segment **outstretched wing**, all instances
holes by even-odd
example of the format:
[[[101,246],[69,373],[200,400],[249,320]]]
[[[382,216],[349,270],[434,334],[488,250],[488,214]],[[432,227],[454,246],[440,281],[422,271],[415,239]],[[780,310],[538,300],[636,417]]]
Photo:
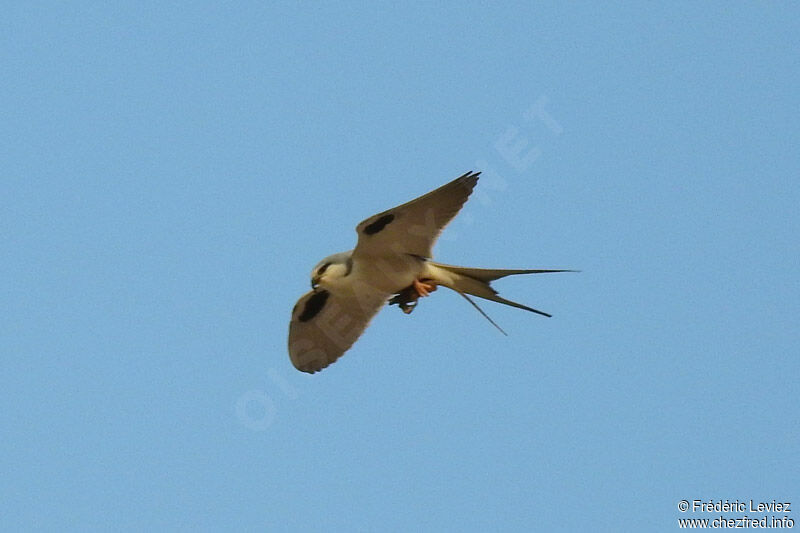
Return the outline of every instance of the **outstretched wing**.
[[[437,189],[411,201],[373,216],[361,222],[357,227],[358,243],[354,251],[354,257],[380,256],[393,253],[400,254],[410,254],[426,258],[431,257],[433,244],[443,229],[455,216],[469,197],[478,180],[479,173],[469,172]]]
[[[387,295],[365,286],[356,291],[345,293],[334,293],[320,289],[306,293],[298,301],[293,310],[289,330],[289,352],[291,361],[298,370],[311,373],[321,370],[335,361],[349,349],[367,327],[370,321],[387,301]]]

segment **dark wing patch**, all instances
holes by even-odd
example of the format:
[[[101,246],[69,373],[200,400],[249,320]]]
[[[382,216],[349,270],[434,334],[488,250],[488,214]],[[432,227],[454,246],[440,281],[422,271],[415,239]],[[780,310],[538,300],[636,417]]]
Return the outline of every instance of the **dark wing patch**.
[[[353,291],[345,290],[335,292],[318,290],[305,293],[299,300],[293,312],[289,328],[288,345],[289,355],[293,365],[301,371],[312,373],[318,371],[334,362],[347,351],[366,329],[370,321],[385,304],[389,295],[375,290],[365,284],[357,287]]]
[[[329,291],[321,290],[313,295],[306,303],[304,308],[298,319],[299,321],[304,322],[311,320],[314,317],[322,310],[329,296]]]
[[[478,173],[469,172],[435,190],[403,204],[369,217],[357,225],[358,243],[353,252],[354,259],[365,258],[388,255],[411,254],[427,258],[432,256],[432,248],[441,231],[456,215],[466,201],[478,181]]]
[[[363,232],[368,235],[372,235],[377,233],[384,229],[385,227],[395,219],[395,214],[387,214],[382,216],[375,221],[368,225],[364,227]]]

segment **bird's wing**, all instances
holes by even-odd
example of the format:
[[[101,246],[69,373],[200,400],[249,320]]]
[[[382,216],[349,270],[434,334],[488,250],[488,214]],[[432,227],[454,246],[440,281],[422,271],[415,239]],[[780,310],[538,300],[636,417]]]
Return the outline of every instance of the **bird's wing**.
[[[433,244],[443,229],[455,216],[469,197],[478,180],[479,173],[469,172],[431,192],[406,203],[373,216],[363,221],[357,226],[358,242],[354,252],[354,257],[380,256],[388,253],[409,254],[427,258],[431,257]]]
[[[320,289],[306,293],[298,301],[293,309],[289,330],[289,352],[291,361],[298,370],[311,373],[321,370],[335,361],[348,350],[364,331],[371,320],[386,302],[388,295],[376,291],[365,285],[352,291],[335,293]]]

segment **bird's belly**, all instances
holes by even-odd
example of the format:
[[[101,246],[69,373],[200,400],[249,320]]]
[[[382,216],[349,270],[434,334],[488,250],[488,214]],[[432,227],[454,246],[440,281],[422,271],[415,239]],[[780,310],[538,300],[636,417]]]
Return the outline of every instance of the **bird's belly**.
[[[422,259],[408,255],[392,255],[372,258],[359,261],[354,264],[353,274],[362,282],[379,291],[389,294],[397,293],[412,284],[422,271],[425,263]]]

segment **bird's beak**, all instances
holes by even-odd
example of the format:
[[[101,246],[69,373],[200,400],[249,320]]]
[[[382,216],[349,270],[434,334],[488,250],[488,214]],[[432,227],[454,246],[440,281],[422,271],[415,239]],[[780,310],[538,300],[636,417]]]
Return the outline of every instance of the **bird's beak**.
[[[318,276],[311,279],[311,286],[314,291],[318,286],[320,281],[320,277]]]

